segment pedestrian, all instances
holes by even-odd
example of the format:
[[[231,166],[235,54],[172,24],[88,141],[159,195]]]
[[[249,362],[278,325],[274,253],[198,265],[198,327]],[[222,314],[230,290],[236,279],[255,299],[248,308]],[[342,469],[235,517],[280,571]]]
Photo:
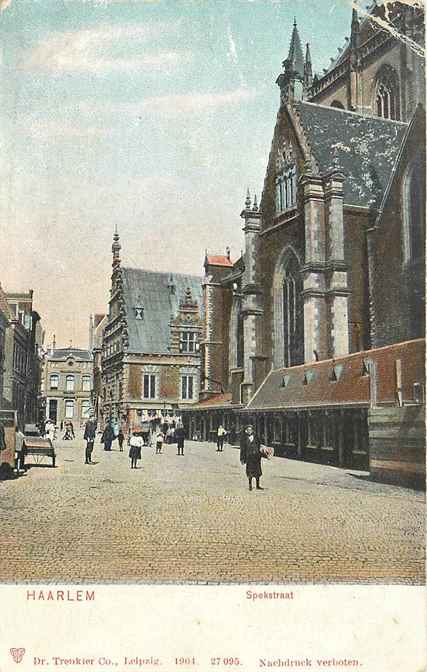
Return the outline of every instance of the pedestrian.
[[[218,428],[217,433],[217,452],[222,452],[223,450],[224,440],[227,433],[225,429],[221,424]]]
[[[129,457],[131,460],[131,468],[137,469],[137,463],[138,459],[141,459],[141,450],[143,443],[142,437],[138,435],[136,431],[134,431],[130,439],[129,443],[130,447],[129,452]]]
[[[21,471],[25,471],[25,447],[24,443],[25,441],[25,437],[22,431],[16,425],[15,432],[15,463],[17,474],[19,475]]]
[[[70,423],[71,422],[67,421],[64,424],[64,430],[63,440],[70,440],[72,439],[72,435]]]
[[[182,424],[180,424],[176,427],[175,432],[175,438],[177,442],[177,455],[184,455],[184,448],[185,432],[184,428]]]
[[[4,426],[0,421],[0,451],[5,450],[7,446],[6,447],[5,432]]]
[[[109,421],[104,429],[101,440],[102,443],[104,443],[104,450],[107,451],[111,451],[111,446],[114,439],[114,431],[110,421]]]
[[[49,420],[47,424],[46,425],[46,431],[48,438],[51,442],[53,445],[53,442],[56,437],[56,427],[52,420]]]
[[[161,454],[164,440],[164,434],[160,428],[159,429],[156,435],[156,454]]]
[[[124,435],[122,428],[120,427],[118,435],[118,439],[119,447],[120,452],[123,452]]]
[[[74,427],[72,422],[70,419],[69,424],[69,428],[70,436],[73,440],[75,438]]]
[[[261,444],[259,438],[254,433],[252,425],[249,425],[242,434],[240,445],[240,460],[242,464],[246,464],[246,473],[249,483],[249,490],[252,491],[252,481],[255,477],[257,490],[264,490],[260,485],[260,478],[262,474],[261,465],[262,452],[261,451]]]
[[[88,420],[85,425],[84,438],[86,442],[85,460],[85,464],[92,464],[91,457],[93,451],[96,434],[96,424],[92,420]]]

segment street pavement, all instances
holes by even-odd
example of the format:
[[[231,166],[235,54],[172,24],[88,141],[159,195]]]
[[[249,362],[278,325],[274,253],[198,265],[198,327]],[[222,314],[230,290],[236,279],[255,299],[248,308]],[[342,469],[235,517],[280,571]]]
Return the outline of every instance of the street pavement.
[[[275,457],[263,461],[263,491],[249,491],[237,449],[226,445],[220,454],[212,443],[186,442],[185,456],[176,456],[176,445],[164,446],[164,454],[156,455],[154,448],[145,448],[138,469],[131,471],[127,451],[120,453],[116,441],[111,452],[105,452],[97,438],[92,465],[84,465],[84,441],[80,438],[70,442],[57,441],[57,468],[51,469],[49,460],[30,468],[25,475],[15,480],[0,482],[0,537],[2,542],[0,581],[115,582],[173,581],[224,582],[367,582],[418,584],[424,582],[424,539],[425,493],[369,481],[367,474]]]

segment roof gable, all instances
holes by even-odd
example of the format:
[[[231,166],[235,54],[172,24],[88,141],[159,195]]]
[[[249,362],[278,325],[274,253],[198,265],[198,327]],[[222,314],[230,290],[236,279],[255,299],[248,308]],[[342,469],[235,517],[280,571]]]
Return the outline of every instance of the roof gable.
[[[297,102],[295,109],[312,154],[322,174],[334,166],[338,166],[345,176],[344,189],[344,202],[348,205],[369,206],[380,201],[388,184],[407,127],[406,123],[365,116],[356,113],[307,102]]]
[[[202,309],[202,277],[173,273],[165,273],[129,268],[122,268],[123,296],[125,304],[129,338],[128,353],[168,354],[171,345],[170,330],[170,320],[178,314],[180,301],[184,301],[187,288],[191,291],[192,299],[198,303],[200,310]],[[137,319],[135,308],[143,308],[143,319]]]

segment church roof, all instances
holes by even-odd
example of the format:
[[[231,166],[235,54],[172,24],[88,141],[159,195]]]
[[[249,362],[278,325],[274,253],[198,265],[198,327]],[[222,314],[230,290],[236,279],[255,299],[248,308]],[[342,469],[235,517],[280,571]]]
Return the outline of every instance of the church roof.
[[[170,332],[170,323],[179,311],[179,303],[185,300],[187,287],[191,290],[192,299],[198,303],[200,311],[202,307],[202,277],[175,273],[166,273],[130,268],[122,268],[123,296],[126,307],[126,317],[128,326],[129,344],[128,353],[168,354],[171,345]],[[143,319],[137,319],[135,308],[143,308]]]
[[[328,171],[334,166],[339,168],[345,175],[344,190],[344,201],[347,205],[366,206],[380,201],[389,182],[396,159],[408,125],[406,123],[366,116],[332,107],[300,101],[294,105],[315,159],[321,173]]]

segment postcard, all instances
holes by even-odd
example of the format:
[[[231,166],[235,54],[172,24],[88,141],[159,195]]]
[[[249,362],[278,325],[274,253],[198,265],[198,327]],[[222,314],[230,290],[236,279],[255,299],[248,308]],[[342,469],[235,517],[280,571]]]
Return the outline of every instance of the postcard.
[[[420,0],[203,0],[0,0],[1,68],[0,465],[0,672],[78,672],[314,670],[377,672],[420,672],[427,664],[425,616],[425,96],[424,3]]]

